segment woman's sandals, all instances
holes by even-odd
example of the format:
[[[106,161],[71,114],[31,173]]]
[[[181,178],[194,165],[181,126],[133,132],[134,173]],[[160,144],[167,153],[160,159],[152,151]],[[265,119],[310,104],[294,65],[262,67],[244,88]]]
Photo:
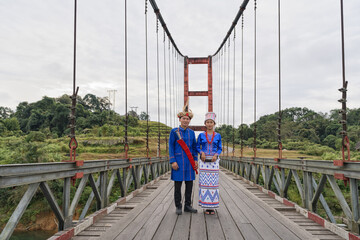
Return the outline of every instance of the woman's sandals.
[[[205,214],[210,215],[214,215],[215,213],[215,211],[213,210],[207,210],[206,209]]]

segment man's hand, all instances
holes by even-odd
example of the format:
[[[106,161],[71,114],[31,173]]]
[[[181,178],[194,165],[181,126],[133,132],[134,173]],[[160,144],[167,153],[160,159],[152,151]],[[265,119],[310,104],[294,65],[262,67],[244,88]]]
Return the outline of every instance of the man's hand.
[[[212,162],[215,162],[217,160],[217,156],[219,155],[215,154],[212,158]]]
[[[195,161],[195,169],[198,169],[198,161]]]
[[[179,168],[177,162],[173,162],[171,165],[174,170],[178,170]]]
[[[204,161],[205,161],[205,153],[203,151],[201,154],[201,160]]]

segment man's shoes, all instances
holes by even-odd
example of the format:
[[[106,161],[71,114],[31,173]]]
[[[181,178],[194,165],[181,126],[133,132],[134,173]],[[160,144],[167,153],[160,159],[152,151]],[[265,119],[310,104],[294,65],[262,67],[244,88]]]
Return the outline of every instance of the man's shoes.
[[[176,208],[176,213],[177,215],[181,215],[182,213],[182,207],[181,206]]]
[[[186,206],[185,204],[184,208],[184,212],[197,213],[197,209],[192,208],[191,206]]]

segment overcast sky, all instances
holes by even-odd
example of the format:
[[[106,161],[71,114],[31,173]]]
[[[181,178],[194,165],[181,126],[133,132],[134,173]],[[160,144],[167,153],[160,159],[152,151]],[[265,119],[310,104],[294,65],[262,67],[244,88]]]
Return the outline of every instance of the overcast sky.
[[[73,18],[74,2],[70,0],[0,0],[0,105],[14,109],[22,101],[34,102],[39,100],[44,96],[57,97],[63,94],[72,94],[73,56]],[[336,101],[342,97],[338,89],[342,86],[340,14],[340,0],[287,0],[282,2],[281,10],[282,108],[295,107],[305,107],[325,113],[342,106]],[[77,84],[80,88],[79,95],[83,96],[90,93],[103,97],[108,95],[108,90],[116,89],[116,111],[124,114],[124,0],[78,0],[77,65],[76,74]],[[156,0],[162,15],[181,53],[190,57],[204,57],[214,54],[225,36],[242,2],[238,0],[211,1],[207,0],[190,0],[174,1]],[[278,61],[277,0],[258,1],[257,16],[257,118],[263,115],[278,111]],[[145,96],[145,29],[144,0],[128,0],[128,106],[138,106],[137,112],[146,111]],[[345,32],[346,79],[349,83],[348,90],[348,108],[360,108],[360,0],[344,0]],[[244,123],[252,123],[254,118],[254,3],[250,0],[244,16]],[[148,2],[148,24],[150,104],[149,109],[151,120],[157,120],[156,34],[155,15]],[[233,40],[231,39],[230,53],[231,57],[230,74],[231,94],[229,119],[218,115],[225,116],[220,109],[219,62],[214,62],[214,109],[217,113],[220,122],[232,123]],[[236,68],[235,77],[236,86],[235,125],[240,124],[241,38],[241,25],[236,26],[235,55]],[[190,90],[206,90],[207,72],[206,65],[190,65]],[[161,121],[165,122],[164,116],[165,96],[163,60],[163,32],[161,27],[159,31]],[[207,101],[205,97],[191,97],[190,106],[195,114],[192,124],[202,124],[204,115],[207,109]],[[182,95],[182,66],[179,61],[176,66],[176,74],[178,94],[176,111],[181,109]],[[168,51],[166,46],[166,60],[168,63]],[[167,66],[167,81],[169,71]]]

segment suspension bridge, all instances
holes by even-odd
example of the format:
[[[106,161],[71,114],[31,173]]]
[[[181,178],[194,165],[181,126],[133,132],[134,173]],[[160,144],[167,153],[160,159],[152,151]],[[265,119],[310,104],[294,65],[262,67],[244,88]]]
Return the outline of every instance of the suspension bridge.
[[[125,109],[124,152],[125,158],[119,159],[84,161],[76,160],[76,151],[78,144],[76,138],[76,104],[78,89],[76,82],[76,62],[77,0],[74,0],[74,49],[72,101],[70,120],[70,160],[65,162],[49,163],[0,165],[0,188],[14,188],[20,186],[29,186],[1,233],[0,239],[9,239],[36,192],[40,189],[50,206],[58,223],[58,232],[51,239],[236,239],[359,239],[360,223],[359,192],[360,162],[351,161],[346,119],[347,99],[347,83],[345,76],[343,1],[340,0],[342,49],[342,86],[339,90],[341,108],[342,140],[342,159],[330,161],[295,159],[287,159],[283,157],[282,141],[281,72],[281,24],[280,0],[278,0],[278,29],[279,111],[277,131],[278,147],[278,155],[271,158],[257,157],[256,106],[256,61],[257,54],[256,45],[256,25],[258,1],[243,0],[226,35],[215,52],[203,57],[189,57],[181,52],[171,34],[155,0],[145,1],[145,59],[146,113],[149,114],[148,15],[150,6],[155,13],[156,27],[156,58],[158,142],[156,155],[151,154],[149,148],[149,124],[147,119],[146,150],[142,158],[132,158],[129,154],[128,123],[128,109],[127,14],[127,1],[124,0],[125,18],[125,70],[124,85]],[[191,97],[207,97],[207,111],[218,111],[222,123],[230,123],[230,112],[241,114],[241,126],[243,122],[244,97],[242,92],[237,107],[235,95],[235,79],[239,79],[242,90],[244,85],[243,64],[243,39],[239,51],[235,45],[236,35],[244,36],[244,15],[245,11],[254,11],[254,128],[253,157],[244,157],[244,144],[242,138],[240,144],[240,155],[235,155],[234,131],[231,148],[228,141],[221,157],[220,186],[221,206],[214,216],[203,213],[176,215],[173,200],[173,185],[169,178],[170,166],[168,156],[161,156],[161,138],[165,139],[167,152],[167,136],[161,135],[160,120],[176,125],[176,108]],[[206,64],[208,79],[206,91],[189,91],[189,68],[190,64]],[[333,192],[342,210],[343,223],[339,224],[323,195],[327,187]],[[59,205],[48,182],[58,180],[63,181],[62,198],[63,206]],[[76,212],[80,207],[78,203],[88,184],[92,190],[85,205],[81,207],[81,215],[75,218]],[[301,198],[301,204],[297,204],[289,200],[288,190],[291,185],[295,186]],[[119,199],[111,203],[109,199],[110,193],[118,186],[121,192]],[[183,96],[174,95],[176,83],[180,78],[183,82]],[[198,201],[198,183],[196,180],[192,198],[195,208]],[[350,197],[346,197],[339,183],[345,183],[345,187]],[[72,182],[76,187],[75,195],[71,197],[70,190]],[[160,89],[160,76],[162,74],[166,89]],[[204,126],[190,126],[196,131],[204,131]],[[97,212],[91,213],[89,209],[95,201]],[[320,207],[325,210],[326,216],[320,216],[317,212]],[[235,76],[235,68],[241,68],[242,76]],[[164,104],[165,113],[160,113],[160,103]],[[160,60],[162,56],[164,65],[160,74]],[[237,53],[241,54],[241,61],[235,62]],[[164,102],[160,97],[160,91],[164,91]],[[233,113],[232,125],[235,126],[235,118]],[[161,27],[164,33],[159,37]],[[233,102],[229,102],[231,93]],[[134,191],[128,192],[132,186]]]

